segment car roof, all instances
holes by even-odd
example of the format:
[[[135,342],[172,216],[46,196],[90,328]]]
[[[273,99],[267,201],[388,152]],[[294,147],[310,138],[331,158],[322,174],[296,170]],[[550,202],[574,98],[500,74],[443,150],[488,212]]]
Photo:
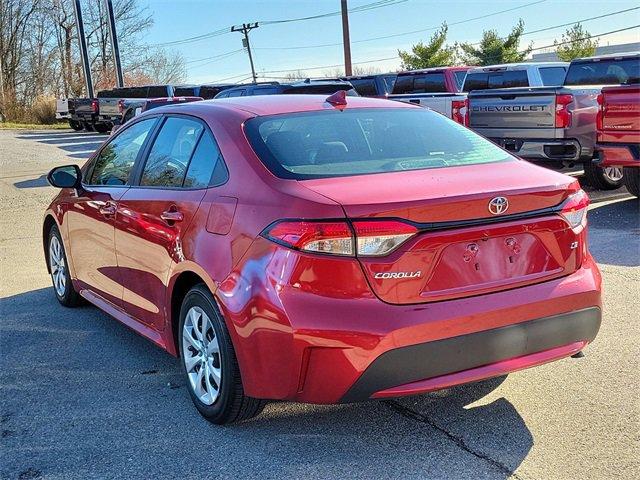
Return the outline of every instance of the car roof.
[[[329,95],[321,95],[305,94],[295,95],[288,94],[284,95],[264,95],[224,98],[187,103],[159,108],[166,109],[161,111],[171,112],[175,108],[180,108],[181,113],[193,112],[202,116],[206,116],[208,110],[212,111],[217,108],[225,108],[258,116],[302,112],[312,111],[331,110],[337,108],[326,101]],[[408,103],[366,97],[346,96],[347,105],[343,108],[422,108]]]
[[[577,58],[571,62],[586,62],[596,60],[623,58],[631,57],[631,58],[640,56],[639,50],[634,52],[615,53],[599,55],[589,57]]]
[[[504,69],[506,70],[518,68],[526,68],[549,67],[557,66],[561,67],[569,65],[569,62],[522,62],[518,63],[514,63],[500,64],[478,67],[471,67],[468,72],[469,73],[487,72],[496,69]]]

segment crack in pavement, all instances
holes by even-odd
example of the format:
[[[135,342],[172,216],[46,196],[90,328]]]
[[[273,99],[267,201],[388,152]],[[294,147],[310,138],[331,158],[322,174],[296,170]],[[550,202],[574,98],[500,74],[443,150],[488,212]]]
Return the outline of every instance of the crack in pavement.
[[[384,403],[404,417],[412,419],[428,425],[433,428],[442,433],[457,446],[472,455],[487,462],[495,468],[505,474],[507,478],[513,478],[517,480],[522,480],[522,477],[518,476],[515,472],[505,465],[489,456],[475,450],[462,439],[451,433],[434,422],[427,416],[414,411],[392,400],[384,401]]]

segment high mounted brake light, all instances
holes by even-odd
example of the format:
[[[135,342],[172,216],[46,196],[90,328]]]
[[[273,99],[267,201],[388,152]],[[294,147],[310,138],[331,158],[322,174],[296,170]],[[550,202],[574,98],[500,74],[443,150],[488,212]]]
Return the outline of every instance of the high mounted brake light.
[[[344,256],[365,256],[382,256],[390,253],[418,232],[417,228],[405,222],[394,220],[359,220],[352,223],[353,228],[345,221],[321,221],[283,220],[272,225],[263,232],[262,236],[281,245],[297,250],[314,253],[321,253]]]

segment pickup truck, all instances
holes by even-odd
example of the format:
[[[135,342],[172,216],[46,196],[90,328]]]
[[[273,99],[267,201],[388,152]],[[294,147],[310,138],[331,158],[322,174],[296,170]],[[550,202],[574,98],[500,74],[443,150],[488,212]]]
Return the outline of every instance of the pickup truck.
[[[618,189],[623,183],[622,176],[619,171],[603,168],[592,162],[595,153],[597,100],[603,86],[637,82],[640,75],[640,54],[634,53],[576,59],[570,63],[563,85],[552,87],[520,87],[473,91],[469,92],[469,113],[468,126],[501,146],[525,159],[559,168],[583,163],[586,178],[596,189]]]
[[[120,125],[148,110],[167,105],[185,103],[205,100],[201,97],[189,96],[175,96],[177,97],[172,97],[149,99],[142,99],[138,101],[134,101],[129,104],[123,113],[120,121],[113,126],[112,133],[114,133]]]
[[[111,126],[118,124],[122,116],[122,114],[129,104],[142,99],[166,97],[173,97],[173,86],[169,85],[148,85],[146,86],[123,87],[99,91],[97,95],[99,115],[99,120]]]
[[[486,90],[502,88],[538,86],[557,86],[563,84],[569,64],[568,62],[532,62],[528,63],[516,63],[470,68],[465,77],[462,91],[467,92],[478,90]]]
[[[596,149],[598,156],[594,161],[602,168],[610,168],[623,169],[623,178],[628,190],[636,197],[640,197],[640,84],[612,87],[605,87],[597,98],[599,109],[596,119],[597,131],[597,140]]]
[[[245,96],[283,94],[331,94],[341,90],[347,91],[347,95],[354,96],[358,96],[351,83],[338,79],[329,79],[315,80],[307,79],[302,81],[288,82],[261,82],[235,85],[234,87],[226,89],[216,95],[215,99]]]
[[[85,98],[70,98],[68,99],[58,99],[56,105],[56,118],[61,119],[67,119],[70,127],[77,131],[84,130],[104,133],[109,130],[110,124],[100,120],[98,112],[99,107],[97,99]]]
[[[385,74],[359,75],[344,77],[340,79],[351,83],[359,95],[364,97],[383,98],[387,98],[392,91],[398,74],[392,73]]]
[[[446,116],[461,124],[465,124],[466,102],[466,94],[461,92],[465,76],[469,67],[439,67],[398,73],[392,92],[387,98],[392,100],[415,104],[429,108]]]

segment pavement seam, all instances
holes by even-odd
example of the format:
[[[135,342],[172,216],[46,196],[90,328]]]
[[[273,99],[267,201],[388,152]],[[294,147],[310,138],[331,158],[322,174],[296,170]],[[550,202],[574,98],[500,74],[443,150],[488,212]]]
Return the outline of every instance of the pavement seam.
[[[524,480],[519,476],[515,472],[505,465],[487,455],[475,450],[463,439],[451,433],[437,424],[427,416],[414,411],[392,400],[383,401],[391,408],[404,417],[419,421],[435,429],[443,434],[457,446],[468,453],[476,457],[489,463],[490,465],[499,470],[508,478],[512,478],[518,480]]]

